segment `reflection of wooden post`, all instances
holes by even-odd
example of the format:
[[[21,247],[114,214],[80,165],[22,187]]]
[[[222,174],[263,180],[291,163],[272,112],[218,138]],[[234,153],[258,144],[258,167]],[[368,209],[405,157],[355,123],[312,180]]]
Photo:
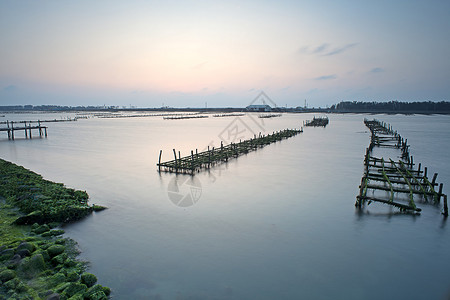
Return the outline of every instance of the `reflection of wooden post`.
[[[447,195],[443,195],[444,209],[443,215],[446,217],[448,216],[448,210],[447,199]]]

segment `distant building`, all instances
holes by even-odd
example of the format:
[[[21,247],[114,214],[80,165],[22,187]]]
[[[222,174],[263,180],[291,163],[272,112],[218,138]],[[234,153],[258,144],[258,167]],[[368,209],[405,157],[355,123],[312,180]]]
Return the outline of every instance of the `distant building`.
[[[245,108],[249,111],[258,112],[268,112],[272,111],[272,108],[268,105],[250,105]]]

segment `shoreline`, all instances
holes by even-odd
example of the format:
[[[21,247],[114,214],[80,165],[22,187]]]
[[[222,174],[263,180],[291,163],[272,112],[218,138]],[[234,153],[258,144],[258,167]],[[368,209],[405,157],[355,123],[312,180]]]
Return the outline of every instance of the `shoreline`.
[[[86,192],[70,189],[59,183],[55,183],[44,179],[38,174],[0,158],[0,216],[2,221],[0,225],[0,300],[7,299],[108,299],[111,292],[110,288],[97,284],[97,276],[86,272],[88,262],[77,259],[79,252],[76,242],[69,238],[63,238],[64,230],[58,229],[61,225],[80,220],[95,211],[99,211],[106,208],[96,205],[88,205],[88,196]]]

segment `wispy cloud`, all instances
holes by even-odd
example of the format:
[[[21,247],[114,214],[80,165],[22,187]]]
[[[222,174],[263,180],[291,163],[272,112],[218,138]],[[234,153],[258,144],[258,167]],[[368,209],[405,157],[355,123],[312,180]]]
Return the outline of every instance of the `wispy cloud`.
[[[325,43],[315,48],[313,51],[314,54],[319,54],[325,51],[329,46],[329,44]]]
[[[206,61],[202,62],[198,64],[191,67],[193,69],[202,69],[208,62],[209,61]]]
[[[330,56],[339,54],[344,52],[356,46],[358,44],[356,43],[350,43],[352,44],[348,44],[342,47],[335,48],[331,51],[323,55],[327,56]]]
[[[370,73],[378,73],[385,72],[385,70],[383,68],[377,67],[372,69],[371,68]]]
[[[298,49],[297,53],[301,54],[305,54],[323,56],[331,56],[335,55],[340,54],[358,45],[357,43],[352,43],[339,47],[333,47],[328,43],[324,43],[318,46],[304,46]]]
[[[19,87],[12,85],[10,85],[3,88],[3,90],[7,92],[13,92],[17,90],[18,88]]]
[[[313,79],[316,80],[321,81],[324,80],[329,80],[336,79],[337,77],[337,75],[333,74],[332,75],[328,75],[320,76]]]

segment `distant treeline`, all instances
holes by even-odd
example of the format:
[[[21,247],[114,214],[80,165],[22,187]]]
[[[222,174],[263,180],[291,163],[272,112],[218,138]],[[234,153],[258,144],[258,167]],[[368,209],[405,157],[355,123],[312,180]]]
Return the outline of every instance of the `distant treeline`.
[[[450,102],[445,101],[437,102],[428,101],[426,102],[401,102],[397,101],[383,102],[374,102],[352,101],[343,101],[339,103],[331,106],[330,110],[336,112],[367,112],[406,113],[450,113]]]

